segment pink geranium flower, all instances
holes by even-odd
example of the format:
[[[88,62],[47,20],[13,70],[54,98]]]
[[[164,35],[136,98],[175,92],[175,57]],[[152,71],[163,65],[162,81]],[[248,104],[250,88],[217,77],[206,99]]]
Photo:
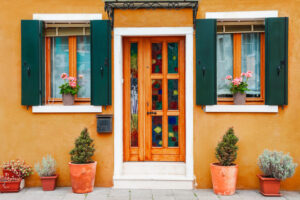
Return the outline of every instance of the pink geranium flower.
[[[242,82],[241,78],[236,78],[232,80],[232,83],[236,86],[240,85],[241,81]]]
[[[252,77],[252,72],[251,71],[247,71],[246,76],[248,78]]]
[[[242,77],[247,75],[245,74],[247,73],[242,72],[244,73],[241,73],[241,75]]]
[[[226,78],[226,80],[232,80],[232,76],[231,75],[227,75]]]
[[[70,85],[73,89],[74,88],[76,87],[76,82],[71,82]]]
[[[62,73],[61,76],[62,79],[64,79],[68,78],[68,75],[66,73]]]

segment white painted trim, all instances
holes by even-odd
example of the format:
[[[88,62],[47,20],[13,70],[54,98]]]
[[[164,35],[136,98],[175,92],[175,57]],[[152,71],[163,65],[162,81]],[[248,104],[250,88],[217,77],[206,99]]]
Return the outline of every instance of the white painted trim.
[[[40,20],[50,22],[88,22],[91,20],[101,20],[102,18],[102,14],[97,13],[91,14],[81,13],[73,14],[75,13],[69,14],[39,14],[35,13],[34,15],[33,13],[33,19],[38,20]]]
[[[114,124],[114,180],[122,176],[123,158],[123,101],[122,103],[123,95],[123,60],[122,37],[127,36],[176,36],[180,35],[186,37],[186,60],[185,66],[186,68],[186,115],[186,171],[185,177],[188,179],[194,179],[193,162],[193,98],[193,41],[193,27],[147,27],[145,28],[114,28],[114,112],[115,122],[119,122]]]
[[[74,105],[70,106],[56,105],[45,105],[41,106],[32,106],[32,113],[101,113],[102,111],[102,106],[83,105]]]
[[[209,106],[205,106],[204,112],[224,112],[233,113],[231,112],[242,113],[278,113],[278,106],[260,105],[213,105]]]
[[[232,12],[206,12],[206,18],[209,19],[222,19],[226,20],[237,19],[243,20],[244,19],[263,19],[269,17],[278,17],[278,11],[276,10],[269,10],[265,11],[250,11]]]

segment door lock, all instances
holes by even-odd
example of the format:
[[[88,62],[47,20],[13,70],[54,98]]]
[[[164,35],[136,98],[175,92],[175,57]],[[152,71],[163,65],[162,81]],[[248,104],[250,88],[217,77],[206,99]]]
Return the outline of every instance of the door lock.
[[[157,114],[157,112],[147,112],[148,116],[150,114]]]

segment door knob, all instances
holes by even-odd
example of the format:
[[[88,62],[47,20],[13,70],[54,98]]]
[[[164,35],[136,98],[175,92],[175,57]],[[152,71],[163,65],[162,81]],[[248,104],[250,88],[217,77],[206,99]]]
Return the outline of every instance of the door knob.
[[[157,114],[157,112],[147,112],[148,116],[150,114]]]

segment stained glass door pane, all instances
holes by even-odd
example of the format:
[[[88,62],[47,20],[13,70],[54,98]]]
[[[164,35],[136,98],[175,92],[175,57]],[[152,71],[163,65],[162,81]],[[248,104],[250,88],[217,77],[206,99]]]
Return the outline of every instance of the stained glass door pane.
[[[178,147],[178,116],[168,116],[168,146],[171,147]]]
[[[153,116],[152,119],[152,147],[162,147],[162,131],[163,133],[162,128],[162,116]]]
[[[130,81],[131,91],[130,95],[131,99],[131,146],[134,147],[138,147],[138,62],[137,58],[138,54],[138,44],[136,43],[131,43],[130,52]]]
[[[169,79],[168,82],[168,110],[178,110],[178,94],[179,96],[178,87],[178,80],[176,79]]]
[[[168,73],[178,73],[178,43],[168,43]]]
[[[151,48],[152,56],[152,73],[162,73],[162,43],[152,43],[152,50]]]
[[[152,80],[152,110],[162,110],[162,92],[163,94],[162,85],[162,80],[158,79],[159,80]]]

